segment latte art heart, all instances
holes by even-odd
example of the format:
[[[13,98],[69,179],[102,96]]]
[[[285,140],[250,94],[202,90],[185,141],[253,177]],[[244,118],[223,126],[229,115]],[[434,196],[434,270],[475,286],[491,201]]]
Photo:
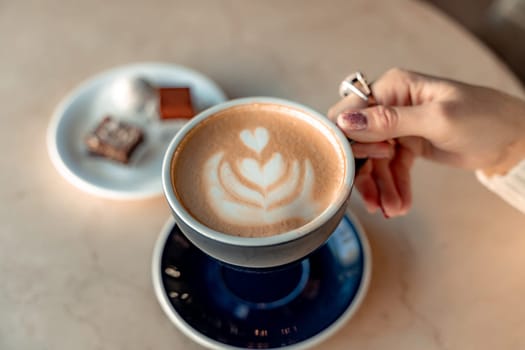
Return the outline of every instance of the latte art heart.
[[[240,132],[240,137],[244,144],[245,145],[253,150],[257,153],[261,153],[261,152],[266,146],[269,140],[269,136],[268,132],[265,128],[259,127],[252,132],[249,130],[244,130]]]
[[[239,164],[238,168],[243,177],[249,181],[265,189],[269,186],[274,183],[282,177],[286,169],[281,153],[274,153],[271,159],[264,164],[262,164],[255,159],[251,158],[242,159],[238,164]]]
[[[207,184],[209,203],[218,216],[223,220],[236,225],[272,224],[292,219],[310,220],[319,214],[319,206],[313,198],[313,190],[315,178],[314,172],[310,161],[306,158],[302,163],[297,160],[290,160],[288,165],[280,152],[274,152],[270,159],[264,161],[257,157],[238,159],[235,165],[236,169],[232,168],[232,164],[224,160],[225,152],[219,152],[211,157],[206,163],[204,172],[207,176]],[[254,131],[244,130],[240,133],[240,138],[245,146],[249,148],[258,156],[271,139],[268,130],[259,126]],[[246,182],[252,186],[246,186]]]

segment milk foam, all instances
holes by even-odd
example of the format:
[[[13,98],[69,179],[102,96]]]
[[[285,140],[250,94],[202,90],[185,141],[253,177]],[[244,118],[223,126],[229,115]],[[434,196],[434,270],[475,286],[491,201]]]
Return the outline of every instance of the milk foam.
[[[309,221],[318,216],[322,208],[313,198],[313,190],[315,182],[315,175],[310,159],[300,161],[296,159],[286,161],[280,152],[274,152],[268,161],[263,161],[260,156],[271,140],[270,132],[265,127],[257,127],[253,130],[244,129],[240,132],[239,136],[243,146],[252,151],[253,157],[236,159],[233,165],[224,160],[226,153],[222,151],[214,154],[206,161],[203,171],[209,203],[216,215],[229,224],[240,225],[255,225],[274,224],[286,220],[299,218],[305,221]],[[243,182],[253,184],[256,189],[246,186]]]
[[[339,193],[345,173],[346,160],[337,144],[315,123],[310,123],[309,115],[299,110],[271,103],[261,103],[235,106],[220,111],[206,119],[187,134],[173,155],[171,166],[172,183],[176,196],[190,215],[205,226],[226,234],[247,237],[264,237],[294,230],[312,221],[331,205]]]

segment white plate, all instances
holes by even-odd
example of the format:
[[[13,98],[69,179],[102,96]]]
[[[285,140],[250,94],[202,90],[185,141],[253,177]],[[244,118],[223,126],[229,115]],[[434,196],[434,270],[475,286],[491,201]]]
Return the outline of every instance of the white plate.
[[[90,79],[79,86],[60,103],[53,115],[47,132],[47,144],[50,158],[61,175],[78,188],[95,195],[116,199],[138,199],[156,196],[162,194],[161,173],[163,156],[169,142],[186,121],[148,122],[148,118],[139,118],[132,116],[134,124],[141,126],[144,130],[146,138],[138,153],[129,165],[122,165],[104,158],[89,156],[84,141],[86,134],[93,129],[104,115],[115,113],[115,109],[108,98],[109,88],[116,78],[130,76],[141,76],[151,81],[154,85],[177,86],[190,86],[194,108],[198,112],[226,100],[225,94],[212,80],[193,70],[177,65],[157,63],[144,63],[124,66],[104,72]]]

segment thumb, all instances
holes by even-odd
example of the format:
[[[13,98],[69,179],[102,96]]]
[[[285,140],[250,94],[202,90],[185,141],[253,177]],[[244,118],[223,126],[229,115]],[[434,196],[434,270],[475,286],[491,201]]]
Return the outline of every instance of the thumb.
[[[359,142],[379,142],[394,138],[406,136],[420,136],[426,138],[431,138],[432,126],[431,112],[428,104],[423,105],[409,106],[386,106],[380,105],[356,111],[345,111],[339,114],[336,121],[337,124],[349,138]]]

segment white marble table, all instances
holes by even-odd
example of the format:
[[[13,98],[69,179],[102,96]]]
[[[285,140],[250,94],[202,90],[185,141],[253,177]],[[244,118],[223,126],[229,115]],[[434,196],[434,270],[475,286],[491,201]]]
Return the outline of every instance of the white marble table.
[[[497,87],[523,96],[523,92],[509,71],[480,43],[434,9],[415,1],[314,0],[253,1],[211,0],[93,1],[26,0],[0,2],[0,147],[2,151],[0,185],[0,349],[200,349],[169,322],[154,298],[150,273],[151,252],[158,232],[170,214],[163,198],[128,202],[105,200],[81,192],[60,177],[49,161],[45,146],[45,134],[52,110],[62,97],[80,81],[107,68],[136,61],[167,61],[194,67],[215,79],[230,96],[270,95],[291,99],[324,111],[337,99],[337,83],[348,73],[359,68],[373,78],[394,65]],[[415,209],[406,217],[389,220],[364,213],[358,196],[354,196],[352,205],[367,229],[372,246],[374,269],[368,296],[354,319],[317,349],[524,349],[525,341],[525,217],[480,186],[472,174],[419,161],[414,173]]]

